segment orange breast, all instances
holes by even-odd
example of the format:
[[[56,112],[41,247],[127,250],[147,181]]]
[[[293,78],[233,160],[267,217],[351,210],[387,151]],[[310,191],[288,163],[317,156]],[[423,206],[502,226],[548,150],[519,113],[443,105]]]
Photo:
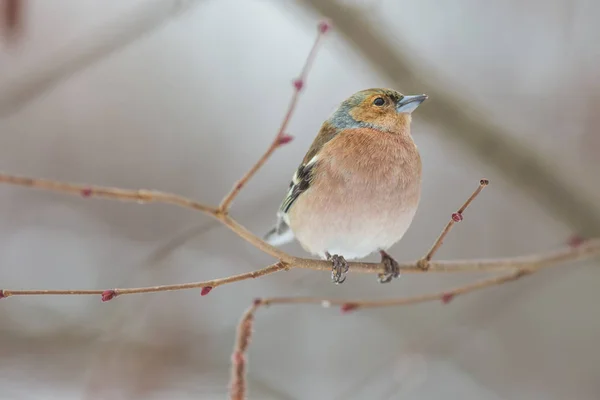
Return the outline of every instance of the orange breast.
[[[334,248],[362,254],[389,247],[403,236],[413,218],[420,197],[421,185],[421,160],[417,149],[410,136],[390,134],[369,129],[354,129],[345,131],[327,143],[319,153],[319,158],[314,170],[314,178],[310,188],[299,197],[290,210],[289,214],[290,226],[298,240],[306,250],[319,255]]]

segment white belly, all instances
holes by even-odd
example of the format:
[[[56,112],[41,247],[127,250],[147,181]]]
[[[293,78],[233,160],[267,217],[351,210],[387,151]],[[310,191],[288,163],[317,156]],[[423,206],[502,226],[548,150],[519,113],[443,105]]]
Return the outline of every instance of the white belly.
[[[415,209],[397,213],[389,218],[374,219],[358,224],[357,228],[352,230],[332,232],[330,229],[324,228],[326,235],[317,235],[313,238],[310,237],[302,244],[312,252],[324,258],[324,252],[341,255],[347,259],[352,259],[363,258],[376,251],[381,250],[386,250],[400,240],[408,229],[417,210]]]
[[[340,255],[347,259],[362,258],[378,250],[386,250],[401,239],[409,227],[416,212],[416,204],[406,205],[390,202],[388,196],[378,201],[354,203],[347,202],[336,207],[312,208],[312,212],[303,212],[291,218],[290,226],[295,236],[305,250],[320,257],[325,258],[325,252]]]

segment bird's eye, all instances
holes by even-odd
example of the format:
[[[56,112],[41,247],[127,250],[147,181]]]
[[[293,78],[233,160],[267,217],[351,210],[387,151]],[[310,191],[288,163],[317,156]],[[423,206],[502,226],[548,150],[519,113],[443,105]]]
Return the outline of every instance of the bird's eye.
[[[385,104],[385,100],[383,98],[379,97],[374,100],[373,104],[377,106],[383,106]]]

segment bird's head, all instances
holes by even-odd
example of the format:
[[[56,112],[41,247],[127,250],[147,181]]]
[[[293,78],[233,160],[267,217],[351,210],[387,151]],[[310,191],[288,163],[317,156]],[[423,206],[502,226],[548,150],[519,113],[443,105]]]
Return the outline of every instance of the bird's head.
[[[339,129],[368,127],[392,133],[402,133],[407,132],[411,121],[411,114],[421,103],[427,99],[428,95],[404,95],[392,89],[375,88],[360,91],[354,94],[344,101],[329,119],[329,123]]]

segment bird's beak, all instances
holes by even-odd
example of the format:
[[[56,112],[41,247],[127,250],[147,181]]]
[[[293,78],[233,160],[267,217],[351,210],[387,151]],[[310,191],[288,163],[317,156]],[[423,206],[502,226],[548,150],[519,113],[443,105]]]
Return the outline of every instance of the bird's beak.
[[[420,95],[415,95],[405,96],[397,103],[396,108],[397,113],[411,113],[424,101],[429,97],[424,94]]]

